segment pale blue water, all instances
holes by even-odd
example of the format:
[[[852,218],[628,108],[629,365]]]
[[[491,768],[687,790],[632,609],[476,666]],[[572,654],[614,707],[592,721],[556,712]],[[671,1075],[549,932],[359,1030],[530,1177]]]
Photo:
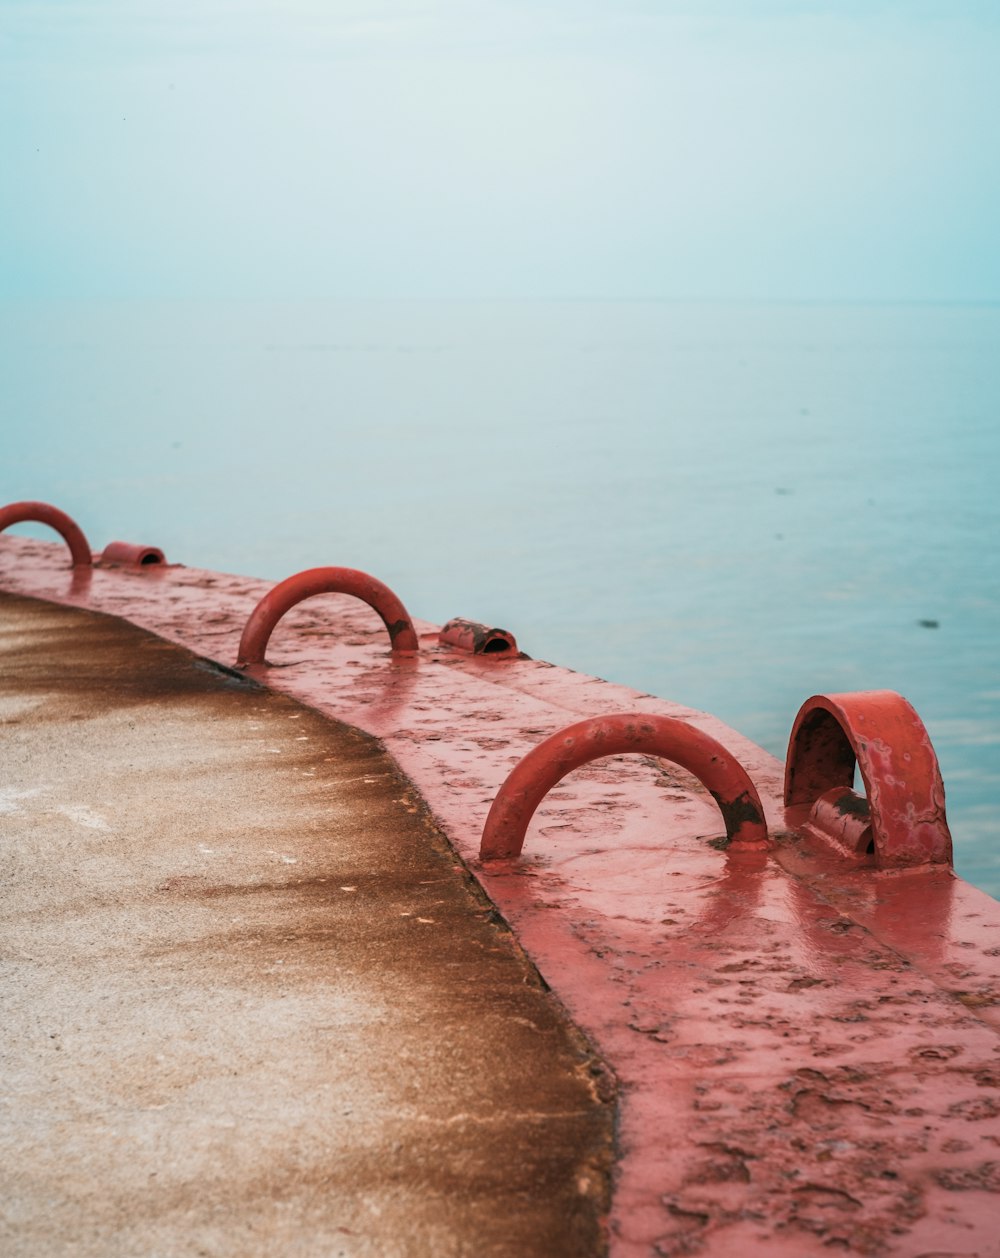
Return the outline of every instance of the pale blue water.
[[[161,545],[173,561],[275,578],[317,563],[368,569],[394,587],[414,614],[438,622],[458,614],[507,626],[527,652],[712,711],[780,756],[799,703],[815,691],[889,687],[903,692],[923,715],[941,760],[960,873],[1000,897],[1000,556],[1000,307],[358,303],[283,306],[83,305],[2,307],[0,502],[29,496],[53,501],[77,517],[96,546],[114,537]]]

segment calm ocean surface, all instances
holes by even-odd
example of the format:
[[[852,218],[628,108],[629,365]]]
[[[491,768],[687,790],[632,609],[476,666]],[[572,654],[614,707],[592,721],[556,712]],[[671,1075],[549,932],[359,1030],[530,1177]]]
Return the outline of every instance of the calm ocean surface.
[[[96,547],[116,537],[161,545],[170,560],[278,579],[306,566],[337,563],[369,570],[392,586],[414,614],[439,622],[457,614],[509,627],[527,652],[713,712],[781,757],[798,705],[815,691],[892,687],[906,695],[924,718],[941,761],[959,872],[1000,898],[1000,307],[416,302],[221,306],[166,304],[0,305],[0,499],[50,499],[78,518]]]

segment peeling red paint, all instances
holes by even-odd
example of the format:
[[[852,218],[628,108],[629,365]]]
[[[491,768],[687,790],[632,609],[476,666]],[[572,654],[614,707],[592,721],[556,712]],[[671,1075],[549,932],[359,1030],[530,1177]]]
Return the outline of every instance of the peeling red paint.
[[[478,655],[487,655],[497,659],[507,659],[515,657],[519,653],[514,635],[503,629],[488,626],[461,618],[454,618],[445,623],[439,634],[440,643]]]
[[[996,1253],[1000,1150],[1000,904],[956,878],[932,841],[890,838],[881,869],[856,861],[807,827],[788,829],[782,765],[717,719],[527,658],[496,667],[485,659],[438,646],[436,627],[417,622],[420,652],[394,656],[376,616],[355,601],[330,595],[334,610],[312,603],[290,609],[272,648],[272,667],[250,666],[249,676],[382,739],[551,985],[612,1066],[621,1091],[619,1168],[609,1228],[614,1255],[771,1255]],[[479,863],[478,843],[490,805],[512,768],[541,741],[574,720],[623,711],[678,719],[721,742],[747,771],[759,795],[774,848],[738,861],[713,844],[723,836],[717,803],[689,773],[639,756],[591,763],[561,781],[541,802],[531,824],[526,858],[500,865]],[[0,588],[121,615],[209,658],[231,663],[247,616],[268,589],[264,582],[183,568],[99,570],[71,576],[55,546],[6,536],[0,540]],[[866,713],[857,748],[869,767],[869,805],[901,833],[909,823],[897,789],[922,751]],[[807,811],[832,784],[817,770],[791,805]],[[943,795],[925,774],[928,796],[910,814],[934,827]],[[911,760],[877,758],[876,740],[909,753]]]
[[[922,722],[910,704],[894,691],[882,691],[812,696],[802,705],[791,731],[786,768],[785,795],[791,825],[806,824],[842,844],[846,841],[842,825],[830,826],[830,791],[852,787],[856,761],[867,790],[873,863],[882,868],[952,863],[952,840],[945,816],[944,790],[937,758]],[[846,842],[856,856],[861,834]]]

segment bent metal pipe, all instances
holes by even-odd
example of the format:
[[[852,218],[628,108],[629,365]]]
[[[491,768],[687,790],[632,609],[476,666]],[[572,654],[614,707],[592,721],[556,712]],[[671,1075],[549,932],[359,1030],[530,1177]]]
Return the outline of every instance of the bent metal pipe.
[[[624,753],[651,754],[675,762],[696,776],[709,790],[722,812],[730,851],[762,851],[770,845],[759,794],[744,769],[719,742],[684,721],[675,718],[642,714],[616,714],[586,719],[569,726],[543,741],[524,757],[507,778],[496,797],[486,821],[480,851],[481,860],[512,858],[520,854],[530,819],[546,794],[567,774],[593,760]]]
[[[50,504],[36,501],[20,501],[0,507],[0,532],[17,523],[34,522],[46,524],[60,534],[70,550],[73,567],[89,567],[92,563],[92,553],[90,545],[81,528],[69,515]]]
[[[273,630],[284,615],[299,602],[323,593],[345,593],[361,599],[378,613],[389,634],[393,653],[412,652],[418,650],[418,640],[411,618],[400,600],[389,588],[372,576],[354,569],[338,567],[321,567],[302,571],[278,583],[255,607],[245,626],[238,649],[237,666],[242,667],[265,663],[265,651]]]

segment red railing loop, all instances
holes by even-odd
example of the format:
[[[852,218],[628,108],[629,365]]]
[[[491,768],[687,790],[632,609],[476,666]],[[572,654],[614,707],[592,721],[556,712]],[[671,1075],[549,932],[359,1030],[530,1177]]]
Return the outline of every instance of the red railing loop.
[[[403,604],[387,586],[367,574],[354,569],[337,567],[321,567],[303,571],[280,582],[261,600],[250,615],[241,638],[237,661],[238,666],[263,664],[266,647],[274,628],[287,611],[303,600],[324,593],[342,593],[351,595],[365,602],[377,612],[388,630],[392,652],[412,652],[418,650],[418,639],[411,620]]]
[[[762,851],[770,845],[759,795],[744,769],[718,741],[682,720],[657,715],[616,714],[590,718],[569,726],[543,741],[524,757],[507,778],[493,802],[484,829],[480,851],[482,860],[497,860],[519,856],[530,819],[547,792],[573,770],[593,760],[625,753],[654,755],[676,763],[699,778],[720,806],[731,851]]]
[[[801,707],[791,731],[786,762],[785,799],[790,824],[807,825],[834,839],[838,846],[856,856],[872,855],[876,867],[893,868],[952,863],[952,841],[946,818],[944,789],[937,758],[925,727],[912,706],[898,693],[886,690],[811,696]],[[866,787],[867,800],[853,791],[856,764]]]
[[[164,552],[158,548],[118,541],[112,541],[105,546],[99,561],[102,566],[117,567],[131,567],[163,566],[166,562]]]
[[[56,530],[62,537],[70,550],[73,567],[91,566],[92,562],[91,548],[82,530],[70,516],[52,505],[35,501],[23,501],[8,504],[0,508],[0,532],[17,523],[32,522],[42,523]]]
[[[488,655],[500,658],[513,658],[519,655],[515,637],[506,630],[488,626],[461,618],[452,618],[442,628],[438,637],[441,643],[463,651],[478,655]]]

